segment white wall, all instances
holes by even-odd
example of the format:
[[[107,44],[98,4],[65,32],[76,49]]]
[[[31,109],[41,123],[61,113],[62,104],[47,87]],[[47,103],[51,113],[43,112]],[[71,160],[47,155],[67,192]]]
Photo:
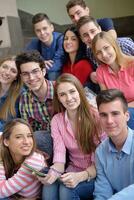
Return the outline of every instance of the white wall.
[[[47,13],[51,20],[59,24],[66,24],[71,22],[67,14],[65,6],[67,4],[68,0],[15,0],[17,1],[17,5],[19,9],[26,11],[32,14],[35,14],[39,12],[43,12]],[[134,15],[134,0],[85,0],[87,4],[90,8],[91,12],[92,15],[97,18],[102,17],[118,17],[123,16]]]
[[[0,16],[4,17],[2,25],[0,27],[0,40],[4,40],[3,41],[0,47],[1,48],[5,47],[9,47],[11,46],[11,42],[10,37],[8,24],[7,20],[7,16],[13,16],[18,17],[17,9],[16,4],[16,0],[0,0]]]

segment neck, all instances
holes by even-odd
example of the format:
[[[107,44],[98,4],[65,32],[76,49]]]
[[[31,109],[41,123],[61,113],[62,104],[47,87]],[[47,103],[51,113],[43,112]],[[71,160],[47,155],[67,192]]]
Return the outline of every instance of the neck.
[[[11,85],[12,84],[8,85],[1,84],[1,87],[0,96],[4,96],[7,92],[9,89]]]
[[[114,63],[110,65],[110,67],[116,74],[120,69],[119,63],[118,65],[115,61]]]
[[[73,53],[69,53],[69,57],[72,65],[73,64],[74,64],[76,56],[76,52],[71,52]]]
[[[34,91],[34,93],[38,98],[40,101],[44,101],[45,97],[47,93],[47,84],[45,80],[44,80],[40,88],[38,89],[40,90]]]
[[[127,138],[128,134],[127,125],[126,127],[122,134],[121,134],[117,137],[114,138],[113,136],[111,139],[115,146],[118,151],[120,151],[122,148]]]
[[[72,110],[74,111],[67,111],[68,118],[72,121],[75,121],[77,113],[77,109],[76,111]]]
[[[53,35],[52,35],[49,41],[45,43],[46,46],[50,46],[52,44],[53,40]]]

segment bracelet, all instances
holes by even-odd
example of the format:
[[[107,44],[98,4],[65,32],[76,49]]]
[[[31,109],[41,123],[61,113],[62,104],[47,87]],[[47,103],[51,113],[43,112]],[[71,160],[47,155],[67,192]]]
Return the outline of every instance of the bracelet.
[[[87,182],[89,182],[91,179],[92,178],[88,170],[86,169],[85,171],[87,172],[88,176]]]
[[[61,172],[56,169],[52,167],[52,168],[49,169],[54,172],[56,175],[61,176],[62,172]]]

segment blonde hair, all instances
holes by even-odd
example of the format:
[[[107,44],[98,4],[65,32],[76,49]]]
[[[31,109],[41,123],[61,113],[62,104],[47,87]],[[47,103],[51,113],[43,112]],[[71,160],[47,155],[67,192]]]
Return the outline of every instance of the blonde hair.
[[[17,99],[20,93],[21,88],[22,86],[22,82],[19,76],[19,74],[18,72],[16,79],[12,82],[8,92],[8,95],[5,101],[1,107],[0,110],[0,119],[5,120],[7,120],[9,115],[13,116],[14,117],[16,116],[15,105]],[[0,68],[2,64],[6,61],[15,61],[15,57],[8,57],[0,61]],[[1,90],[1,82],[0,84],[0,92]]]
[[[92,42],[92,50],[94,54],[95,58],[96,56],[96,44],[98,40],[103,39],[107,41],[114,49],[116,54],[116,58],[117,64],[121,65],[120,64],[124,56],[122,51],[121,50],[121,49],[116,40],[112,37],[110,33],[102,31],[103,32],[98,33],[94,38]]]
[[[70,74],[64,73],[58,78],[55,85],[54,96],[54,101],[53,101],[55,112],[65,112],[66,109],[65,108],[61,103],[58,98],[58,96],[57,91],[60,84],[66,82],[70,83],[75,86],[79,94],[80,98],[80,104],[78,108],[77,116],[76,120],[77,126],[77,134],[75,135],[77,142],[83,153],[87,154],[90,153],[94,152],[96,148],[96,144],[94,140],[95,137],[99,143],[100,142],[99,137],[99,132],[100,132],[99,128],[100,128],[95,117],[91,112],[90,110],[90,106],[86,98],[85,93],[83,87],[78,79],[74,76]]]

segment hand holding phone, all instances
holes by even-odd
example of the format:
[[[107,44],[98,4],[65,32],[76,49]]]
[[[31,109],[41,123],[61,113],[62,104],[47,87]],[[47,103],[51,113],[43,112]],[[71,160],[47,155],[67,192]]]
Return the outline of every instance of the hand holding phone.
[[[23,163],[24,165],[25,166],[33,172],[38,176],[43,177],[45,177],[47,174],[41,172],[35,169],[31,166],[26,163]]]

